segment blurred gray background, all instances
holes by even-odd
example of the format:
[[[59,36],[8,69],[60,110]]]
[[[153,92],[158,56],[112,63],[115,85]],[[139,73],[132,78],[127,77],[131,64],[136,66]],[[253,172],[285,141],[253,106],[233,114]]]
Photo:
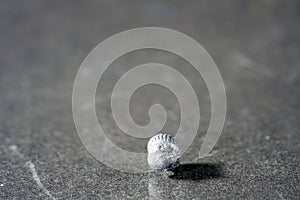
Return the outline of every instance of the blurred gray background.
[[[7,199],[89,199],[267,199],[300,199],[300,138],[299,131],[300,109],[299,105],[300,63],[300,2],[295,0],[219,1],[129,1],[63,0],[45,1],[41,0],[11,1],[0,0],[0,168],[0,199]],[[96,106],[100,123],[105,124],[111,140],[126,150],[145,152],[146,140],[138,140],[122,135],[111,119],[109,100],[111,88],[120,76],[133,66],[145,62],[154,61],[170,65],[185,74],[198,92],[201,111],[201,121],[198,135],[190,149],[183,156],[181,165],[176,176],[168,178],[151,174],[132,174],[116,171],[107,167],[96,160],[87,152],[77,136],[72,115],[72,89],[77,70],[85,57],[98,43],[115,34],[128,29],[147,26],[165,27],[185,33],[204,46],[216,63],[223,77],[227,94],[228,108],[226,122],[220,140],[206,159],[199,159],[198,154],[210,117],[210,104],[209,95],[201,77],[195,74],[191,66],[183,60],[169,53],[151,50],[133,52],[119,59],[107,70],[104,85],[99,84],[96,99]],[[158,102],[166,106],[169,118],[164,129],[172,133],[176,132],[180,120],[178,103],[169,91],[162,88],[145,86],[135,93],[131,107],[132,115],[138,124],[147,124],[149,119],[145,113],[150,105]]]

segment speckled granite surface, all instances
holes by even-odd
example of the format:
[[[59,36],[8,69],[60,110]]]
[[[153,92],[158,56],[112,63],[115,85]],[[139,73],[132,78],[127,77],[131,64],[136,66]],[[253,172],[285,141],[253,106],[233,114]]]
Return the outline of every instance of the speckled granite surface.
[[[295,1],[190,1],[186,3],[179,1],[55,1],[2,1],[0,5],[0,162],[0,199],[100,199],[161,199],[165,198],[182,199],[299,199],[300,195],[300,129],[299,125],[300,115],[299,92],[300,78],[300,28],[299,24],[300,12],[299,2]],[[197,86],[203,112],[199,135],[190,148],[184,155],[176,176],[169,178],[153,174],[130,174],[113,170],[96,161],[85,149],[77,136],[72,116],[71,104],[72,86],[77,71],[83,59],[94,46],[111,35],[128,29],[143,26],[158,26],[178,30],[194,38],[204,46],[216,62],[223,77],[227,91],[228,109],[226,121],[222,136],[208,158],[197,159],[202,136],[206,129],[209,118],[209,97],[205,87],[201,82],[197,85],[199,77],[194,76],[188,66],[183,70]],[[143,51],[124,58],[114,64],[108,73],[111,83],[130,66],[139,60],[145,61],[154,59],[177,67],[187,64],[172,55],[148,51]],[[108,126],[114,142],[126,149],[145,151],[145,141],[137,141],[117,136],[118,130],[112,126]],[[107,104],[102,104],[101,98],[106,98],[106,88],[102,88],[104,93],[98,94],[97,106],[102,123],[106,124]],[[147,119],[143,112],[136,112],[143,104],[133,109],[133,114],[141,124]],[[178,128],[176,117],[167,123],[166,130],[172,132]],[[171,114],[175,116],[178,109],[176,101],[168,100]],[[145,104],[151,104],[153,96],[150,90],[135,97],[143,96],[150,100]],[[158,96],[166,99],[170,94],[158,90]]]

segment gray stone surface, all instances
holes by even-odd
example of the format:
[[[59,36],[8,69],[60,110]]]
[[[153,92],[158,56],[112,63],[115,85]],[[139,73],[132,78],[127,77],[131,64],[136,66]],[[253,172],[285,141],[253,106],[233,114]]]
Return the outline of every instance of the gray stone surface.
[[[68,199],[158,199],[162,198],[193,199],[299,199],[300,195],[300,155],[299,116],[300,50],[299,1],[269,1],[265,0],[255,1],[100,1],[93,0],[81,1],[45,1],[41,0],[11,1],[2,0],[0,4],[0,168],[0,199],[43,199],[47,198]],[[190,149],[183,155],[182,164],[174,177],[169,178],[153,174],[129,174],[113,170],[96,161],[85,149],[78,138],[72,117],[71,100],[73,82],[77,71],[83,59],[94,46],[108,37],[121,31],[142,26],[158,26],[178,30],[194,38],[204,46],[216,62],[223,77],[227,91],[228,107],[227,117],[222,136],[209,157],[202,159],[197,158],[203,136],[209,120],[209,97],[204,85],[185,62],[170,54],[158,52],[144,51],[126,56],[120,61],[116,61],[107,73],[111,84],[133,64],[154,59],[181,69],[198,88],[202,113],[199,134]],[[111,132],[113,141],[126,149],[145,151],[146,141],[140,141],[119,136],[117,128],[110,124],[107,128]],[[161,97],[162,104],[167,97],[170,115],[174,118],[167,122],[165,129],[170,132],[177,130],[178,103],[168,96],[172,95],[159,88],[156,97]],[[101,123],[108,124],[109,115],[106,101],[110,87],[109,84],[99,89],[97,108]],[[146,123],[148,119],[145,114],[144,105],[136,105],[131,109],[138,123]],[[150,104],[154,101],[152,87],[148,91],[135,96],[137,103],[142,96],[149,100],[143,104]]]

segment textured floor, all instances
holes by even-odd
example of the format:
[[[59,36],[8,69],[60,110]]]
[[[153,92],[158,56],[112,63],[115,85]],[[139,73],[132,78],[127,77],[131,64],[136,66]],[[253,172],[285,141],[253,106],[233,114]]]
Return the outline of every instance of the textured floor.
[[[148,199],[300,199],[300,102],[300,54],[300,6],[299,1],[262,0],[258,1],[181,1],[91,1],[67,1],[63,0],[45,1],[41,0],[7,1],[1,0],[0,7],[0,199]],[[203,160],[198,158],[202,137],[206,130],[209,119],[209,96],[205,86],[185,62],[170,54],[148,50],[131,54],[114,63],[107,73],[108,83],[113,84],[118,77],[132,66],[140,61],[155,60],[177,67],[181,66],[182,73],[186,73],[198,89],[202,113],[199,134],[190,148],[184,155],[176,176],[169,178],[153,174],[132,174],[120,172],[109,168],[95,160],[85,149],[77,136],[72,115],[72,88],[76,73],[82,61],[92,48],[109,36],[131,28],[144,26],[155,26],[175,29],[192,37],[203,45],[215,61],[224,79],[227,94],[228,108],[226,122],[220,139],[209,156]],[[133,115],[140,124],[148,121],[143,104],[151,104],[159,96],[169,109],[172,117],[165,128],[169,133],[178,129],[178,103],[169,98],[170,94],[158,88],[157,93],[149,88],[134,97],[141,105],[135,105]],[[111,133],[112,140],[123,148],[129,150],[144,151],[146,141],[137,141],[118,136],[118,129],[109,124],[109,117],[107,99],[109,87],[99,87],[96,104],[99,117]],[[142,96],[147,102],[138,101]]]

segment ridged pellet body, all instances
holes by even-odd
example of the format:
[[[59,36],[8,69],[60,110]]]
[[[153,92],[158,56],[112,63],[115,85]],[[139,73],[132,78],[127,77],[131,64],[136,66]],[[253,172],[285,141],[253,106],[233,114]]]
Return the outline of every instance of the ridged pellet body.
[[[149,141],[147,146],[148,156],[148,163],[151,169],[156,170],[171,170],[176,168],[179,164],[180,152],[179,147],[178,147],[174,137],[166,133],[158,133],[158,134],[152,137]]]

